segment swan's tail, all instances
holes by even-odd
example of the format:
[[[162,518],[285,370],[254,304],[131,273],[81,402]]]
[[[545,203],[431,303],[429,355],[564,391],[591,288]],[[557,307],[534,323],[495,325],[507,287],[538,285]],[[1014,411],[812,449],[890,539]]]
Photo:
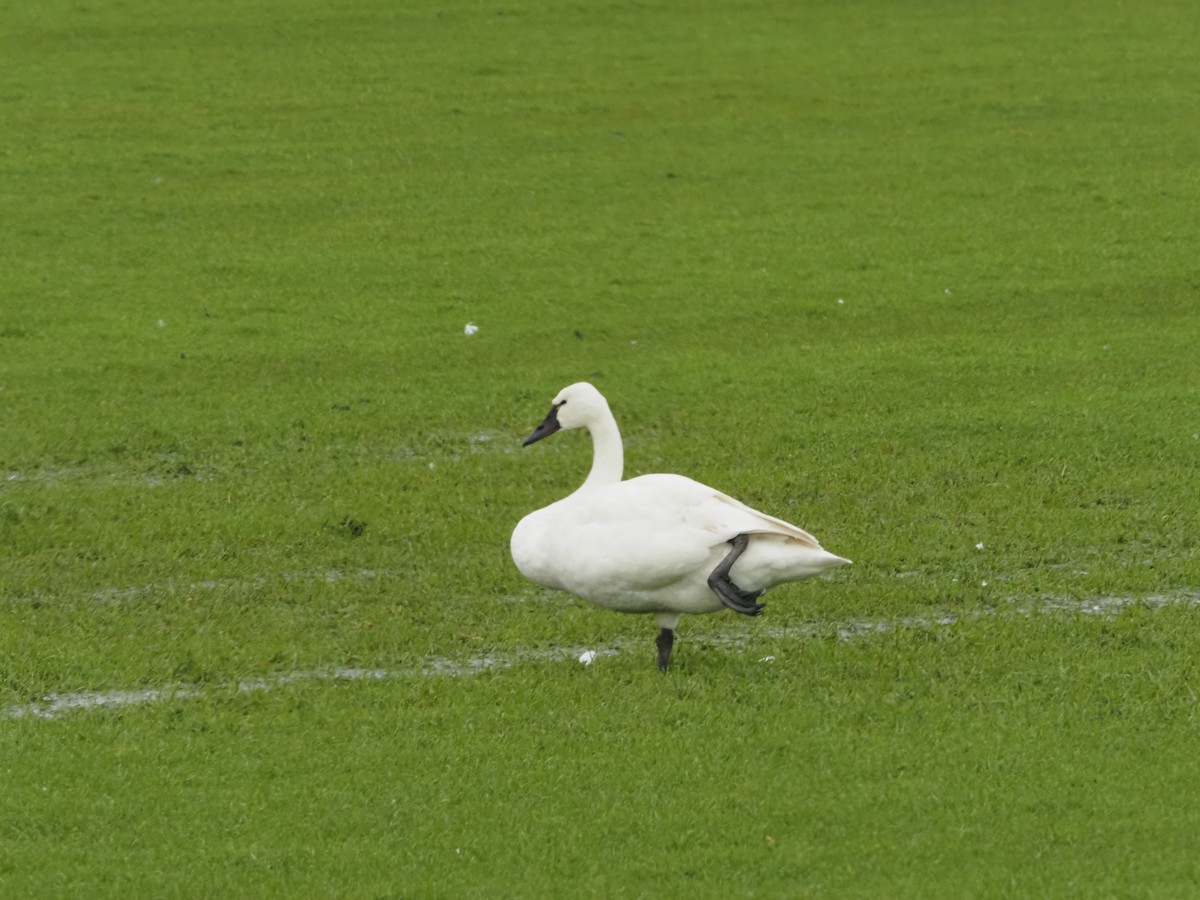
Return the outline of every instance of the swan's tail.
[[[829,552],[818,546],[814,547],[780,534],[759,533],[751,536],[750,544],[734,565],[730,573],[733,580],[742,590],[753,591],[765,590],[782,583],[810,578],[842,565],[851,564],[850,560]]]

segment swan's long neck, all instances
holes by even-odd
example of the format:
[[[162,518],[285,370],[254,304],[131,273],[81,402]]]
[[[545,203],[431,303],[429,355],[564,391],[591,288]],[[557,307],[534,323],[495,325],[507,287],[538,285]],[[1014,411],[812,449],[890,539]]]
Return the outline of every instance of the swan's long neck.
[[[614,484],[622,480],[623,472],[623,444],[615,419],[610,415],[588,425],[588,429],[593,441],[593,463],[588,477],[578,491],[585,491]]]

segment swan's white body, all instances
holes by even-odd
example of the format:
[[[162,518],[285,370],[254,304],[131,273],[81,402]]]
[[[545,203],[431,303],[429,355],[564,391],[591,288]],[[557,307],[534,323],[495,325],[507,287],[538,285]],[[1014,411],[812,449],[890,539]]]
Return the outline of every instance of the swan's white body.
[[[511,552],[518,569],[529,579],[546,587],[568,591],[601,606],[621,612],[654,613],[662,629],[673,630],[681,614],[714,612],[726,608],[708,580],[730,553],[730,541],[744,534],[749,541],[728,572],[736,588],[755,594],[785,582],[803,580],[850,561],[825,551],[814,537],[801,528],[755,510],[721,492],[680,475],[655,473],[623,481],[623,451],[619,430],[603,396],[592,385],[580,382],[561,391],[543,425],[525,443],[530,443],[561,428],[584,427],[591,433],[595,450],[591,472],[582,486],[571,495],[522,518],[511,536]]]

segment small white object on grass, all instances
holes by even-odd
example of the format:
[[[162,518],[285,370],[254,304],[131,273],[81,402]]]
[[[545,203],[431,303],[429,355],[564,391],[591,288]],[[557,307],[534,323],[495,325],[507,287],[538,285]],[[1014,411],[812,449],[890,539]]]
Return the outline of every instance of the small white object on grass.
[[[985,548],[985,544],[982,542],[978,542],[975,546],[977,550],[982,550]]]
[[[775,657],[772,655],[761,657],[760,662],[771,662],[775,660]]]
[[[478,326],[471,322],[468,322],[464,329],[464,334],[468,336],[476,334],[479,330]]]
[[[594,650],[588,650],[579,655],[579,662],[584,665],[591,665],[597,655]]]

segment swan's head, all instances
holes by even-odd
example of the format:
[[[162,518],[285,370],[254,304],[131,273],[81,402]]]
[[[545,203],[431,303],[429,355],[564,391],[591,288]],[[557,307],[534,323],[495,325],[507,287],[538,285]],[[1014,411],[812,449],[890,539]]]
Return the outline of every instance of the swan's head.
[[[550,412],[533,433],[522,443],[526,446],[563,429],[590,427],[593,423],[612,416],[607,402],[601,393],[589,383],[579,382],[564,388],[554,399]]]

